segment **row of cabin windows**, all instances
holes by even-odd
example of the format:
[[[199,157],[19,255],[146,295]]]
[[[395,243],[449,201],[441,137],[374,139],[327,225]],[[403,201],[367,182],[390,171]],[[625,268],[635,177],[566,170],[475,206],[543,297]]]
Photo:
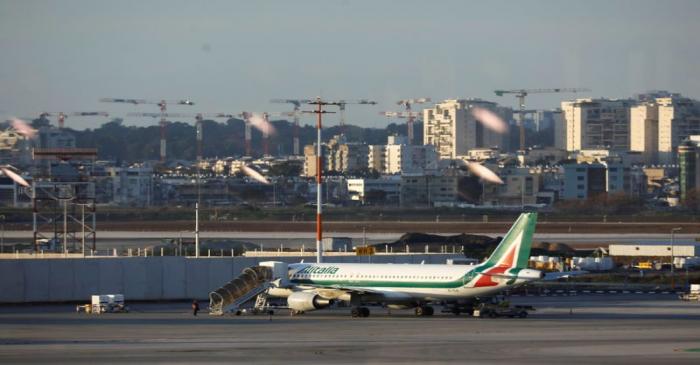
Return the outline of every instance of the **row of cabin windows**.
[[[407,275],[366,275],[342,274],[338,275],[330,274],[295,274],[291,277],[294,279],[303,278],[350,278],[373,279],[427,279],[448,280],[452,278],[448,276],[439,276]]]

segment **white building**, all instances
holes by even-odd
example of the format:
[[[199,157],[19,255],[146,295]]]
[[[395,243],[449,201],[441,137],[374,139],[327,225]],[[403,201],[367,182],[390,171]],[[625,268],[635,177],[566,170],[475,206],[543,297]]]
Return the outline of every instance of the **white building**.
[[[471,110],[476,107],[488,109],[498,114],[506,121],[512,119],[512,111],[508,108],[499,107],[496,103],[478,99],[451,99],[437,104],[432,108],[424,110],[424,144],[435,146],[439,159],[454,159],[458,156],[467,155],[469,150],[480,148],[496,147],[504,149],[506,140],[505,135],[494,132],[485,127],[472,115]]]
[[[676,151],[681,142],[690,136],[700,134],[700,102],[685,98],[660,98],[656,100],[658,105],[659,141],[658,149],[659,153],[659,163],[668,164],[676,162]]]
[[[641,256],[664,257],[669,257],[673,255],[675,257],[691,257],[700,256],[700,244],[676,244],[672,246],[669,242],[661,244],[609,244],[609,256]]]
[[[645,102],[632,107],[630,113],[630,150],[641,153],[646,164],[652,165],[658,163],[659,134],[658,105],[654,102]]]
[[[556,147],[565,149],[569,151],[577,151],[583,149],[591,149],[604,148],[616,150],[628,150],[630,145],[629,141],[630,119],[630,107],[635,103],[631,100],[601,99],[579,99],[572,101],[563,101],[561,105],[564,116],[563,128],[555,129],[555,142],[560,143]]]
[[[132,167],[111,167],[107,168],[107,174],[112,177],[113,198],[115,204],[119,205],[148,207],[153,204],[153,169],[150,167],[140,167],[134,166]]]
[[[642,152],[648,164],[671,164],[676,162],[676,151],[680,143],[691,135],[700,134],[700,102],[677,96],[659,98],[642,103],[631,109],[630,150]]]
[[[397,175],[386,176],[375,179],[362,178],[354,179],[347,179],[347,190],[351,200],[358,201],[365,203],[371,203],[380,201],[387,203],[398,203],[401,183],[401,177]]]
[[[438,158],[434,145],[408,145],[406,137],[389,136],[387,145],[377,145],[369,146],[368,161],[369,169],[373,169],[383,174],[422,173],[437,170]]]

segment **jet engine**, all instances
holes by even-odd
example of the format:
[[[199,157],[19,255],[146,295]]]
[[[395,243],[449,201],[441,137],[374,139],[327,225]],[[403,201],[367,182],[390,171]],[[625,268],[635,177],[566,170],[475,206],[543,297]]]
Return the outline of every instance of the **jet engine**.
[[[288,307],[294,311],[298,312],[302,312],[320,309],[327,307],[334,303],[332,299],[325,299],[314,293],[308,292],[295,292],[288,296],[287,301]]]

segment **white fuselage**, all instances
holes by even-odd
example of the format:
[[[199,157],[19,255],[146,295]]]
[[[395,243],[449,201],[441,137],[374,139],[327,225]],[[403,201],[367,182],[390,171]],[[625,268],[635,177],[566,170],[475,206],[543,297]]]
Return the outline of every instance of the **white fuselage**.
[[[480,265],[413,264],[289,264],[289,280],[296,290],[347,290],[355,292],[365,292],[369,294],[380,294],[390,301],[398,302],[416,300],[454,300],[488,295],[501,290],[508,285],[504,279],[494,281],[495,285],[480,287],[475,287],[471,284],[470,273]],[[284,291],[272,289],[271,294],[275,296],[286,296]],[[519,279],[509,285],[518,285],[526,280]]]

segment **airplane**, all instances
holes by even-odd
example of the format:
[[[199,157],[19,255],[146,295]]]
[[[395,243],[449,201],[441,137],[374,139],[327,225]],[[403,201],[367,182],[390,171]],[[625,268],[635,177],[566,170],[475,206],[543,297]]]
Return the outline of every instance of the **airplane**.
[[[502,290],[545,278],[544,272],[527,268],[538,213],[522,213],[488,259],[481,263],[473,265],[424,264],[358,264],[302,263],[289,264],[289,285],[285,287],[271,287],[267,296],[287,299],[287,306],[294,314],[327,308],[337,301],[350,303],[352,317],[369,317],[370,311],[365,305],[371,303],[381,303],[390,308],[414,308],[417,316],[430,316],[435,312],[429,304],[433,302],[445,302],[453,313],[470,312],[478,298],[489,297]]]

